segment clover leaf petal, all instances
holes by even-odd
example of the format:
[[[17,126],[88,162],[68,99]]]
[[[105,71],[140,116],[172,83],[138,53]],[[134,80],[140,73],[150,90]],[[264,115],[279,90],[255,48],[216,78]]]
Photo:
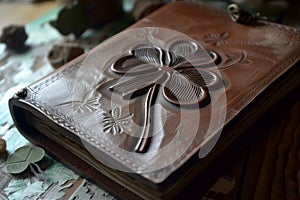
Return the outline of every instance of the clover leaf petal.
[[[25,146],[18,148],[13,154],[9,155],[9,156],[7,160],[7,169],[9,173],[15,174],[23,172],[28,166],[29,164],[34,163],[39,161],[44,157],[45,153],[43,149],[39,147],[28,146]]]

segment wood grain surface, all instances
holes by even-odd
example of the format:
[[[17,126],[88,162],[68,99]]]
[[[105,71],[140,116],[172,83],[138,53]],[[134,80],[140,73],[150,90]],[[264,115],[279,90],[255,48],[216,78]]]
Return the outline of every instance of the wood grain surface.
[[[245,175],[241,189],[241,195],[242,199],[300,199],[300,164],[299,160],[300,146],[300,125],[299,121],[300,117],[300,101],[299,101],[293,105],[291,109],[281,114],[279,118],[270,123],[266,129],[267,135],[265,135],[261,138],[251,147],[245,171]]]
[[[287,99],[278,110],[273,112],[265,117],[269,118],[262,128],[262,135],[255,140],[247,149],[247,151],[243,152],[225,171],[225,172],[215,183],[203,197],[202,200],[215,199],[213,200],[224,199],[236,199],[249,200],[255,199],[296,200],[300,199],[300,122],[300,99],[297,95],[298,88],[293,96],[289,96],[290,99]]]
[[[54,1],[48,1],[44,2],[36,3],[4,2],[0,2],[0,28],[1,32],[4,27],[11,24],[27,24],[35,19],[56,7],[57,7],[57,3]]]

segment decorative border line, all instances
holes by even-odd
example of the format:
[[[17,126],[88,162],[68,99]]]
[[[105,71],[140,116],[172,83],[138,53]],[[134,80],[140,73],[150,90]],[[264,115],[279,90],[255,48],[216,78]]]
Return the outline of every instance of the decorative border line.
[[[71,65],[53,75],[52,75],[48,78],[42,82],[35,86],[29,88],[32,90],[32,91],[36,93],[48,86],[50,85],[61,78],[65,75],[70,73],[76,70],[78,70],[84,60],[85,59],[78,59],[77,62],[71,63]]]

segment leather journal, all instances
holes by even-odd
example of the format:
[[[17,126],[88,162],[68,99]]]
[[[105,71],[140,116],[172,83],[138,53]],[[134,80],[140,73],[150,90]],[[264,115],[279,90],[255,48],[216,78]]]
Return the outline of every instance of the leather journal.
[[[216,174],[221,171],[252,138],[260,134],[259,129],[251,129],[262,115],[273,107],[285,96],[299,85],[299,68],[294,64],[300,59],[300,31],[294,28],[266,21],[262,19],[256,19],[247,24],[234,22],[226,11],[201,4],[177,2],[168,4],[138,22],[123,32],[103,42],[90,52],[77,58],[54,72],[18,92],[9,102],[10,110],[15,123],[20,132],[33,143],[41,146],[49,153],[81,174],[95,181],[120,198],[170,199],[191,191],[191,184],[199,192],[208,185]]]

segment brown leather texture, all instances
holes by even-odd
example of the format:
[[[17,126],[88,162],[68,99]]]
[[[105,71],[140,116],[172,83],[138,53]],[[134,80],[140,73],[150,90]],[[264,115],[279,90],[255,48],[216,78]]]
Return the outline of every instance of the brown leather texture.
[[[283,76],[300,58],[300,33],[297,29],[261,20],[252,25],[244,25],[233,22],[225,11],[210,7],[202,4],[177,2],[168,4],[130,27],[129,30],[146,27],[152,37],[165,37],[156,27],[171,29],[187,35],[184,40],[169,39],[169,49],[158,45],[161,43],[150,44],[138,39],[126,42],[134,44],[129,47],[129,54],[116,52],[114,45],[121,44],[127,37],[118,35],[98,45],[93,51],[103,53],[103,57],[94,60],[90,59],[91,53],[80,57],[51,74],[26,88],[26,95],[18,95],[10,101],[10,108],[17,127],[30,139],[30,134],[26,133],[28,124],[43,133],[52,140],[84,160],[97,169],[99,161],[79,148],[87,148],[106,158],[105,162],[112,160],[131,172],[138,173],[150,166],[150,170],[136,176],[143,183],[155,190],[155,185],[163,182],[194,155],[219,138],[218,131],[222,128],[211,112],[224,112],[224,122],[226,134],[231,132],[238,135],[250,126],[267,108],[268,101],[275,101],[285,94],[279,86],[275,87],[276,95],[266,94],[273,98],[260,103],[260,110],[251,109],[245,114],[246,107],[260,97],[278,79]],[[188,65],[198,63],[197,58],[188,62],[182,58],[188,51],[197,52],[205,49],[213,59],[214,63],[203,63],[197,67]],[[160,71],[151,66],[157,62],[157,55],[167,55],[175,59],[163,64],[162,68],[168,66]],[[224,90],[226,95],[226,105],[214,109],[224,94]],[[142,138],[156,128],[162,130],[152,137]],[[130,71],[132,65],[141,65],[147,63],[144,68],[134,68]],[[192,124],[197,124],[197,133],[188,127]],[[32,113],[37,119],[36,123],[29,122],[33,115],[25,113]],[[91,62],[100,64],[96,68],[86,64]],[[155,111],[158,117],[147,122],[149,116],[155,115]],[[214,130],[208,137],[206,133],[211,126]],[[153,112],[149,105],[159,105]],[[170,75],[168,69],[172,68],[177,72]],[[182,116],[186,117],[188,122],[182,123]],[[130,126],[137,123],[142,128]],[[129,178],[124,175],[118,181]],[[172,65],[178,61],[182,66]],[[196,91],[194,97],[189,91]],[[52,131],[44,126],[54,127]],[[240,116],[244,116],[243,121],[239,121]],[[166,151],[157,151],[166,147]],[[143,193],[143,187],[137,193]],[[231,124],[238,121],[237,126]],[[135,188],[133,183],[129,188]],[[198,109],[191,109],[194,105]],[[168,163],[169,158],[172,162]]]

